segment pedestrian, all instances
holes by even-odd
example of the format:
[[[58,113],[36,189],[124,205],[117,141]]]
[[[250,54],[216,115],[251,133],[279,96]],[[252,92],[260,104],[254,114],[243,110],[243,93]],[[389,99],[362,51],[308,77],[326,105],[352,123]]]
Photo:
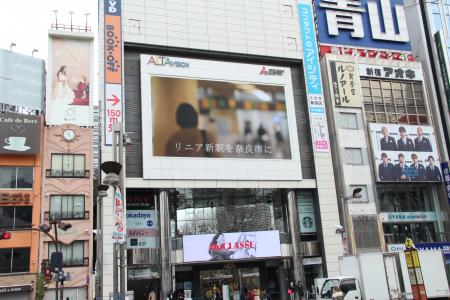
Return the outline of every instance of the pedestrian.
[[[255,287],[254,292],[254,300],[260,300],[260,289],[257,287]]]
[[[302,299],[304,295],[304,289],[302,285],[301,281],[298,281],[296,288],[298,294],[300,299]]]
[[[156,300],[156,294],[153,289],[152,289],[148,295],[148,300]]]
[[[254,298],[255,294],[254,293],[254,289],[250,289],[249,294],[249,300],[256,300]]]
[[[340,288],[339,287],[336,287],[332,288],[332,299],[335,300],[344,300],[344,295]]]

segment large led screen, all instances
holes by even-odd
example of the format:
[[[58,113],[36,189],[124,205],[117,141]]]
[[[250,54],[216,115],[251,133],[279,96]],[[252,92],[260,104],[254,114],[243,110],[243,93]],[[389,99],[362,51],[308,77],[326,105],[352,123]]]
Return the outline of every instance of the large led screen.
[[[183,236],[183,246],[184,262],[219,261],[253,259],[258,258],[281,257],[280,241],[279,236],[279,231],[258,231],[256,232],[218,233],[214,234],[198,235],[187,235]]]
[[[372,123],[370,126],[370,131],[377,181],[392,182],[408,182],[437,181],[441,182],[443,180],[434,130],[432,126],[392,124],[384,124]]]
[[[141,66],[144,178],[157,179],[197,179],[292,180],[301,180],[301,171],[290,69],[257,65],[146,55],[141,55]]]

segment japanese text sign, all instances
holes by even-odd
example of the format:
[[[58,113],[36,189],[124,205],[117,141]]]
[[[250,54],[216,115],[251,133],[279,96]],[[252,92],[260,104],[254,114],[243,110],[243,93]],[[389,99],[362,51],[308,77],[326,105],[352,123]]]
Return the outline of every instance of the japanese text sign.
[[[332,88],[334,100],[336,106],[351,107],[361,107],[361,91],[360,87],[359,76],[356,65],[354,63],[342,62],[335,62],[330,62],[330,67],[332,82]]]
[[[363,0],[359,1],[349,0],[315,0],[318,23],[327,25],[318,27],[319,40],[321,44],[341,45],[380,49],[407,51],[411,51],[410,41],[405,13],[405,8],[403,0]]]

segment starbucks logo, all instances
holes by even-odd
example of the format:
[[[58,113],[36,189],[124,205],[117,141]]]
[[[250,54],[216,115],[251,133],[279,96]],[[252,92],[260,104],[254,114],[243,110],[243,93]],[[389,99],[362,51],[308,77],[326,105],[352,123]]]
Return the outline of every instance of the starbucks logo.
[[[309,229],[311,229],[313,226],[313,221],[311,217],[304,217],[302,220],[302,225],[303,223],[304,228]]]

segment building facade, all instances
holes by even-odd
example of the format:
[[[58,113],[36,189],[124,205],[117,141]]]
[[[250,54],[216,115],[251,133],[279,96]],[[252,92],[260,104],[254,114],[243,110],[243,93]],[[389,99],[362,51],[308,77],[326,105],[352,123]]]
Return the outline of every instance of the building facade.
[[[25,115],[0,112],[0,137],[2,141],[0,148],[0,226],[2,234],[7,231],[10,235],[9,239],[0,239],[0,297],[7,299],[34,299],[37,275],[41,269],[39,262],[39,243],[40,237],[37,226],[40,222],[41,188],[42,161],[41,144],[41,137],[43,130],[43,117],[34,115]]]
[[[443,183],[444,175],[440,162],[447,160],[446,146],[438,106],[426,77],[428,66],[413,61],[416,54],[410,44],[410,35],[417,27],[408,26],[402,1],[378,1],[383,10],[384,35],[379,35],[373,27],[379,17],[377,5],[366,1],[347,7],[353,17],[350,31],[338,18],[347,13],[342,5],[330,5],[324,1],[316,0],[317,22],[327,24],[319,29],[319,38],[321,45],[323,75],[327,85],[326,93],[329,98],[328,113],[334,161],[337,190],[341,193],[341,218],[349,236],[349,253],[358,253],[372,251],[403,251],[405,238],[410,237],[419,245],[436,245],[447,242],[448,202]],[[361,189],[360,198],[347,197],[357,188]],[[329,24],[337,25],[337,33]]]
[[[120,93],[112,93],[112,84],[122,84],[111,75],[108,47],[105,58],[105,100],[101,114],[105,130],[102,148],[102,161],[112,160],[108,122],[122,121],[134,144],[125,148],[125,167],[127,246],[127,286],[137,299],[143,299],[152,289],[164,297],[170,289],[178,289],[193,297],[210,296],[220,288],[232,293],[253,288],[268,289],[277,299],[287,299],[287,280],[300,281],[309,289],[314,278],[338,274],[338,256],[343,253],[340,236],[335,233],[339,223],[337,202],[320,76],[318,72],[318,52],[309,41],[315,39],[312,7],[308,1],[170,1],[135,1],[107,2],[99,11],[106,13],[104,40],[107,44],[112,17],[119,17],[123,24],[124,114],[117,119],[117,108],[111,120],[114,95],[121,101]],[[103,201],[103,300],[113,293],[113,237],[113,208],[108,201]],[[310,61],[317,64],[317,68],[309,68],[304,62],[305,47]]]
[[[93,234],[92,230],[93,218],[92,210],[93,206],[92,192],[93,188],[92,159],[92,129],[69,125],[45,127],[44,141],[45,145],[43,164],[44,171],[42,201],[41,210],[42,222],[48,223],[55,219],[70,223],[72,227],[66,231],[58,230],[58,239],[60,243],[60,250],[63,254],[63,269],[65,273],[70,273],[70,279],[64,282],[64,297],[90,299],[93,295],[90,287],[92,282],[91,273],[93,261]],[[40,259],[48,266],[52,251],[55,252],[55,245],[51,238],[42,233],[40,249]],[[45,299],[54,299],[54,281],[48,285]]]

